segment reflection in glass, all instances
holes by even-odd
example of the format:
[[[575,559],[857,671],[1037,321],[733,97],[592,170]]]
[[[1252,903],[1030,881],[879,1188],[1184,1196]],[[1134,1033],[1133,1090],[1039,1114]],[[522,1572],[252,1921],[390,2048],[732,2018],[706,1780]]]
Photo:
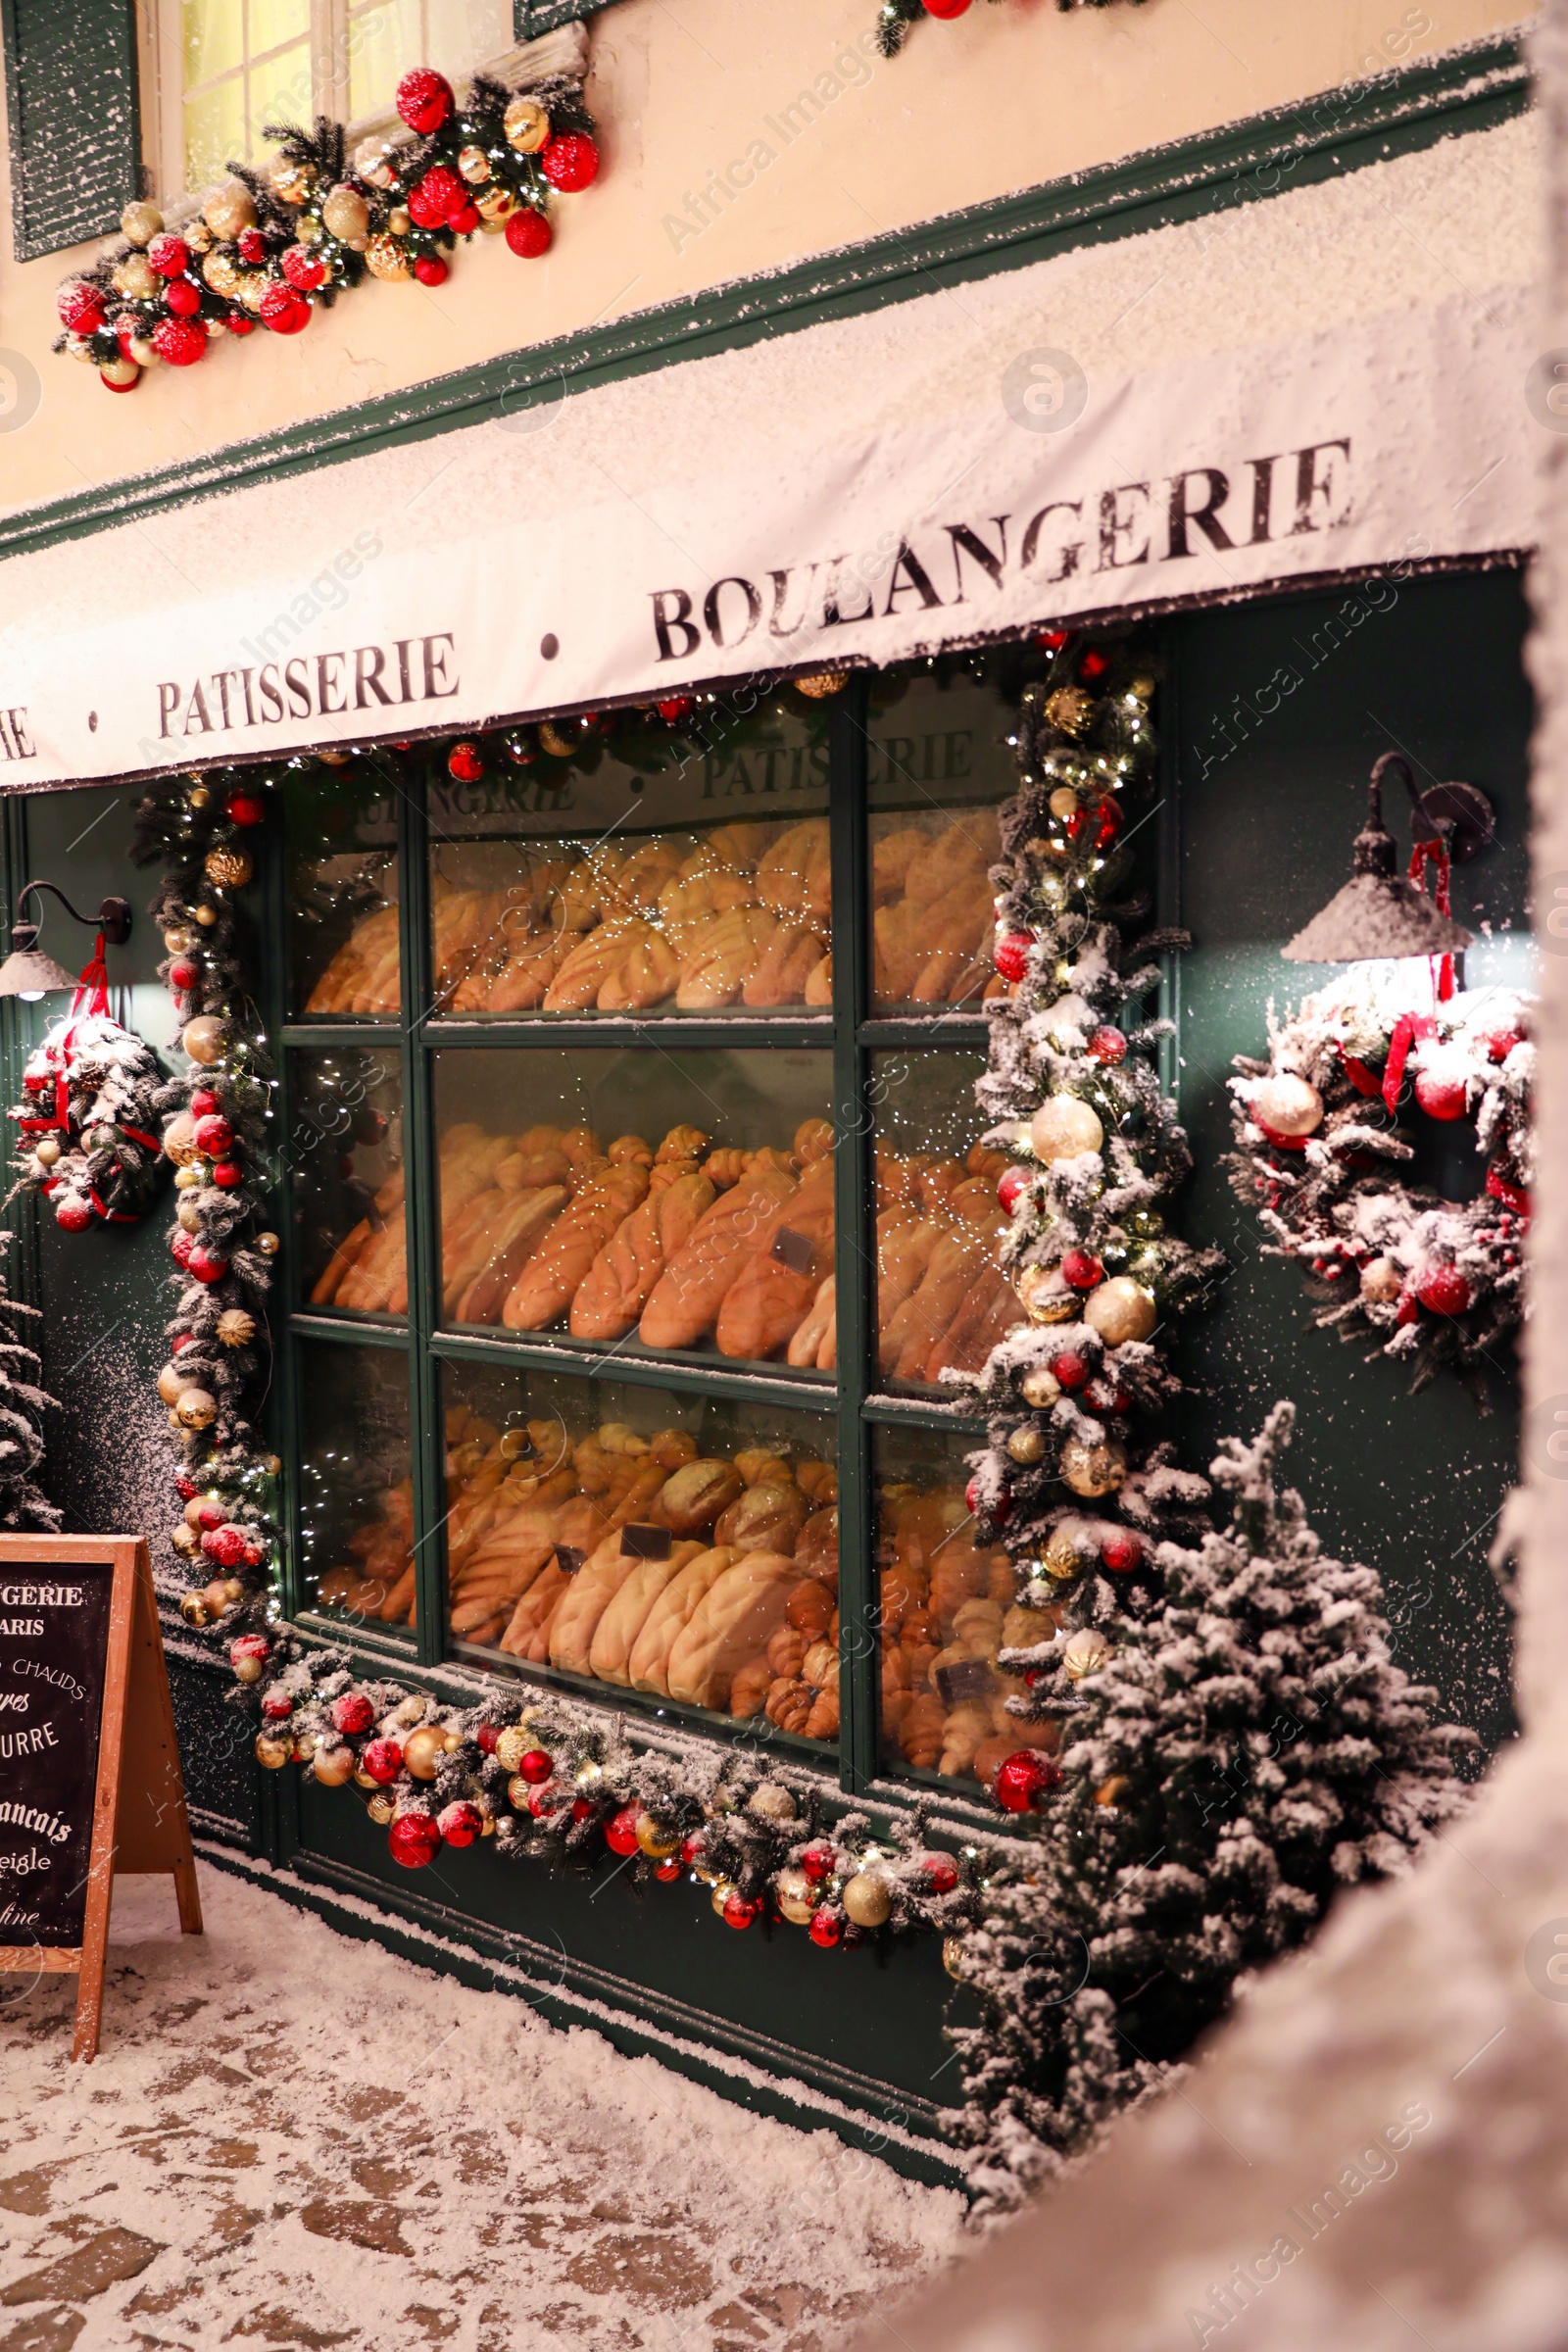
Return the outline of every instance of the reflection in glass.
[[[876,1104],[878,1364],[880,1385],[892,1390],[940,1386],[945,1371],[978,1372],[999,1341],[1025,1320],[1023,1308],[997,1256],[1008,1224],[997,1201],[996,1185],[1008,1157],[977,1140],[987,1124],[975,1103],[974,1087],[987,1066],[981,1055],[921,1050],[879,1054],[873,1057],[873,1099]]]
[[[963,1492],[968,1473],[964,1455],[978,1441],[959,1432],[879,1430],[876,1452],[876,1553],[878,1573],[882,1756],[893,1772],[991,1786],[999,1763],[1024,1746],[1055,1748],[1056,1724],[1024,1722],[1006,1712],[1005,1699],[1024,1692],[1022,1678],[1004,1674],[996,1662],[1003,1647],[1027,1647],[1051,1637],[1056,1621],[1052,1611],[1018,1605],[1019,1575],[1003,1548],[978,1544]]]
[[[407,1358],[399,1348],[301,1345],[298,1349],[302,1436],[300,1529],[302,1568],[309,1605],[411,1635],[416,1624]]]
[[[395,803],[388,781],[368,760],[341,766],[328,763],[284,771],[284,811],[287,859],[290,976],[289,1001],[293,1016],[316,1020],[395,1017],[401,1003]]]
[[[590,1050],[447,1053],[437,1059],[436,1107],[441,1178],[443,1313],[451,1323],[490,1325],[620,1351],[701,1351],[733,1361],[774,1361],[807,1373],[833,1369],[833,1132],[827,1120],[832,1070],[828,1054],[795,1050],[675,1052]]]
[[[404,1201],[401,1070],[393,1052],[335,1050],[290,1054],[291,1128],[289,1143],[298,1298],[304,1303],[336,1311],[406,1315],[408,1300]]]
[[[455,1642],[486,1648],[551,1673],[642,1692],[676,1708],[750,1723],[762,1738],[778,1733],[831,1743],[838,1733],[837,1491],[832,1421],[815,1415],[603,1381],[451,1365],[444,1367],[448,1484],[448,1623]]]

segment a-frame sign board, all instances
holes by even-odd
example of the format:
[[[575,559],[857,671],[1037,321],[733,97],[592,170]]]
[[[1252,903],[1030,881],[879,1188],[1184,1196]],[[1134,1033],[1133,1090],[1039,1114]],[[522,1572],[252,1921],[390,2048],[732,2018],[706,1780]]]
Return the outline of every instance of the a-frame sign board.
[[[200,1934],[202,1922],[163,1643],[146,1543],[134,1537],[0,1536],[0,1974],[75,1974],[79,1978],[72,2057],[91,2059],[98,2049],[112,1886],[117,1873],[172,1873],[182,1932]]]

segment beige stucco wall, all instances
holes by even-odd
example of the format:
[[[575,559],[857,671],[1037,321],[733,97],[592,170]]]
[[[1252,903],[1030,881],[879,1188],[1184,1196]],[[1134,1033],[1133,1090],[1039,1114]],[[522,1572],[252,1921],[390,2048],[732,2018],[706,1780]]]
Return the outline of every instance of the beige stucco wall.
[[[28,504],[152,467],[699,289],[789,263],[1311,94],[1374,68],[1461,43],[1519,20],[1518,0],[1205,0],[1200,10],[1177,0],[1059,13],[1050,0],[999,0],[951,24],[920,24],[897,62],[867,55],[876,0],[626,0],[593,22],[590,101],[600,121],[607,167],[596,188],[561,205],[558,244],[544,264],[519,263],[496,240],[475,240],[438,291],[368,283],[315,319],[303,339],[225,342],[195,371],[153,370],[129,397],[113,399],[90,370],[51,356],[54,291],[73,254],[19,267],[0,228],[0,353],[19,353],[39,371],[44,396],[24,428],[0,435],[0,508]],[[699,230],[685,209],[713,172],[751,155],[754,182]],[[827,74],[841,86],[808,126],[787,136],[781,112]]]

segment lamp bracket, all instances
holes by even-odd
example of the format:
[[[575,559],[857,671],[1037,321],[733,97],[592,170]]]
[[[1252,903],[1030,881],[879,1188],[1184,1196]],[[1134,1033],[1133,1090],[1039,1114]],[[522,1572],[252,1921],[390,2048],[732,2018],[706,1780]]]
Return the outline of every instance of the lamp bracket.
[[[95,914],[83,914],[74,907],[59,887],[45,880],[36,879],[27,881],[19,894],[16,906],[18,921],[14,929],[24,928],[24,907],[28,895],[42,891],[54,896],[73,919],[101,931],[107,944],[122,945],[129,938],[133,910],[127,898],[110,895],[105,897]],[[31,925],[33,939],[37,936],[37,923]]]

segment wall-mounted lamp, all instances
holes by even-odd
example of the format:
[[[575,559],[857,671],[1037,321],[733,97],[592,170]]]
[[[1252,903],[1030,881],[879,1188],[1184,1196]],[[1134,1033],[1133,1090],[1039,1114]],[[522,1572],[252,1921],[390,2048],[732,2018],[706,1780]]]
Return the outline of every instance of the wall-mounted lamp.
[[[1435,956],[1455,954],[1472,944],[1473,935],[1439,909],[1435,902],[1396,872],[1397,847],[1382,821],[1381,794],[1384,775],[1396,769],[1411,802],[1413,834],[1417,844],[1445,844],[1455,862],[1468,858],[1492,840],[1495,822],[1491,805],[1478,789],[1463,783],[1435,785],[1425,796],[1418,793],[1410,767],[1399,753],[1386,753],[1372,766],[1368,821],[1353,843],[1353,877],[1282,951],[1285,959],[1324,963]]]
[[[19,918],[12,926],[12,952],[0,965],[0,997],[12,996],[28,1003],[38,1002],[47,993],[74,990],[78,979],[37,946],[39,922]],[[22,917],[28,895],[47,890],[74,919],[99,931],[108,944],[122,945],[130,935],[132,907],[126,899],[107,895],[95,914],[85,916],[74,908],[56,885],[38,879],[25,884],[17,901],[18,918]]]

